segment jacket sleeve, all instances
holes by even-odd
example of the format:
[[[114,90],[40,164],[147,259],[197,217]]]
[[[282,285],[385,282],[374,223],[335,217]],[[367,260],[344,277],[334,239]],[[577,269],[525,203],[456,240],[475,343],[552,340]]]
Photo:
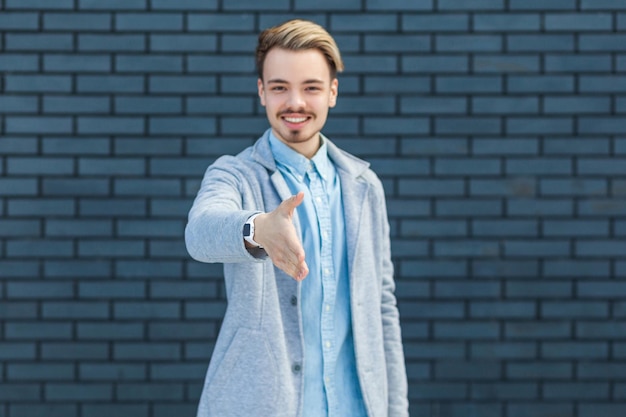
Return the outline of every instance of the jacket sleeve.
[[[383,333],[387,372],[388,398],[388,417],[409,417],[408,388],[399,316],[395,294],[394,270],[391,258],[389,228],[386,206],[383,191],[381,191],[381,211],[383,228],[382,235],[382,268],[383,272],[381,300],[381,312],[383,324]]]
[[[188,220],[185,230],[185,241],[187,250],[193,259],[203,262],[218,262],[222,263],[260,261],[267,257],[266,251],[260,249],[248,250],[245,246],[243,238],[243,225],[250,216],[259,211],[243,209],[243,196],[244,188],[242,171],[236,168],[241,164],[234,156],[223,156],[207,169],[198,192],[188,216]]]

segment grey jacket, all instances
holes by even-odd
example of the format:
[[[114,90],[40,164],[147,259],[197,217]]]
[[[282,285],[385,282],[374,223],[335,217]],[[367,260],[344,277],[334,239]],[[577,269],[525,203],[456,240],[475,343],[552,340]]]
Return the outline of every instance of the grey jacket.
[[[296,417],[302,414],[303,377],[302,373],[303,341],[300,310],[297,303],[300,298],[300,284],[273,265],[263,250],[247,251],[242,236],[242,227],[248,217],[256,211],[270,212],[292,194],[275,164],[266,133],[253,145],[236,156],[223,156],[208,168],[189,214],[185,235],[187,248],[191,256],[200,262],[223,262],[228,305],[208,370],[198,409],[198,417],[234,417],[239,416],[278,417]],[[353,332],[358,376],[369,417],[408,417],[407,383],[390,253],[389,228],[382,185],[367,163],[339,149],[327,139],[329,156],[336,166],[341,180],[346,223]],[[294,220],[297,230],[299,226],[296,214]]]

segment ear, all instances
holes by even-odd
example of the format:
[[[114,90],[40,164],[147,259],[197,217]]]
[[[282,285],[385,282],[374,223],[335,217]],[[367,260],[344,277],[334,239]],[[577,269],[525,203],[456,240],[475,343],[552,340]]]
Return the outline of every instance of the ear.
[[[330,91],[329,102],[329,107],[331,108],[335,107],[337,101],[338,91],[338,80],[339,79],[335,78],[331,81]]]
[[[266,105],[265,100],[265,93],[262,79],[260,78],[258,78],[257,82],[258,94],[260,98],[261,105],[264,106]]]

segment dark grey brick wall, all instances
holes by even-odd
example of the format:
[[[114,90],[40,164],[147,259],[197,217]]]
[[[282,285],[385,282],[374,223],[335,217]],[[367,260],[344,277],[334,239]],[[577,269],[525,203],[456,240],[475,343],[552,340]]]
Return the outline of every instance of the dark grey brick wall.
[[[258,31],[295,15],[323,23],[338,38],[348,69],[340,78],[340,98],[325,132],[343,147],[371,162],[386,184],[409,377],[412,417],[621,417],[626,415],[626,0],[265,0],[0,0],[0,129],[0,417],[156,417],[193,415],[225,303],[220,265],[202,265],[189,260],[182,241],[185,218],[206,166],[222,153],[235,153],[250,144],[267,126],[256,97],[253,52]]]

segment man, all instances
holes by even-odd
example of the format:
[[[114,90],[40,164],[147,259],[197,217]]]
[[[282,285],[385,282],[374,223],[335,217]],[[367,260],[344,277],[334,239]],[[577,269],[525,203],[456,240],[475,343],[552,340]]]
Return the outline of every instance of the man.
[[[228,306],[208,370],[198,410],[198,417],[258,416],[263,417],[408,417],[407,385],[389,243],[389,230],[382,184],[365,162],[339,149],[321,134],[329,109],[335,106],[338,93],[337,73],[344,68],[334,39],[319,24],[295,19],[261,33],[257,47],[258,93],[271,127],[254,145],[235,156],[223,156],[208,168],[190,213],[185,233],[187,248],[193,258],[203,262],[223,262]]]

